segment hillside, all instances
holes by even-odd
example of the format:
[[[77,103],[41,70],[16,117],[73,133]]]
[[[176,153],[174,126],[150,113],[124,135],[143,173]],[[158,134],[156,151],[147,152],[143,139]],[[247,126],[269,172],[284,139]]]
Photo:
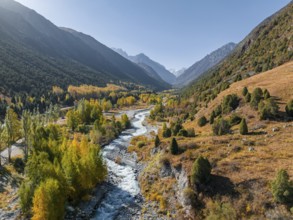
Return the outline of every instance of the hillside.
[[[213,99],[221,90],[226,89],[228,85],[234,81],[274,68],[292,60],[293,56],[293,43],[292,39],[293,33],[292,23],[293,17],[293,3],[291,2],[281,10],[265,20],[260,24],[234,49],[233,53],[229,56],[217,66],[205,73],[186,89],[184,92],[185,97],[197,97],[199,101],[208,101]]]
[[[234,83],[227,89],[222,92],[213,100],[205,108],[204,106],[200,109],[196,115],[197,120],[198,119],[199,117],[204,116],[208,117],[215,108],[220,105],[224,97],[230,94],[237,94],[240,98],[244,87],[247,87],[249,91],[253,91],[253,89],[258,87],[262,89],[267,89],[270,93],[271,96],[277,98],[281,113],[285,111],[285,106],[289,101],[293,99],[293,61],[291,61],[271,70],[264,72],[243,80]],[[192,126],[196,127],[198,131],[202,131],[204,132],[208,130],[209,134],[211,130],[209,126],[205,126],[204,128],[197,126],[197,121],[196,119],[192,122],[188,123],[188,126]],[[241,109],[237,110],[237,113],[245,115],[249,115],[248,112],[242,112],[248,109],[246,108]],[[256,116],[254,112],[254,114],[257,119],[257,114]],[[251,114],[251,110],[249,111]]]
[[[1,58],[0,77],[3,79],[0,83],[1,90],[6,93],[24,92],[39,93],[51,89],[52,85],[57,85],[64,88],[70,84],[76,85],[81,84],[105,85],[108,81],[118,82],[121,80],[145,85],[155,89],[163,89],[168,86],[159,82],[150,77],[143,69],[124,58],[91,37],[74,31],[58,27],[34,11],[29,9],[14,1],[6,0],[0,1],[0,54]]]
[[[209,217],[213,219],[291,219],[290,203],[286,205],[275,201],[272,191],[271,183],[276,177],[277,172],[282,169],[286,170],[291,180],[293,176],[292,163],[293,125],[283,108],[293,97],[293,61],[281,66],[238,82],[232,83],[229,89],[224,90],[206,107],[201,107],[193,119],[185,119],[184,123],[185,114],[163,118],[168,122],[166,126],[171,129],[170,137],[166,136],[166,132],[163,125],[158,133],[160,142],[158,147],[154,147],[153,139],[142,138],[133,141],[129,150],[137,152],[139,161],[146,163],[147,165],[140,177],[143,195],[150,201],[154,201],[154,209],[161,213],[172,213],[178,219],[205,219]],[[250,93],[259,86],[263,91],[267,89],[280,108],[277,118],[272,119],[260,120],[259,110],[252,108],[242,95],[242,91],[245,85]],[[220,115],[212,125],[208,122],[203,125],[199,125],[199,118],[203,116],[209,119],[212,111],[223,102],[225,96],[235,94],[239,97],[239,104],[236,109]],[[211,176],[206,183],[195,184],[191,182],[194,163],[200,155],[208,159],[211,166]],[[231,126],[230,131],[222,135],[217,135],[213,133],[214,124],[221,118],[225,119]],[[247,119],[248,133],[244,135],[240,134],[240,124],[231,124],[231,118],[236,116]],[[153,116],[163,115],[175,108],[168,103],[161,109],[155,108]],[[177,140],[179,151],[172,153],[172,138]],[[142,148],[135,145],[143,140],[146,145]],[[171,209],[176,205],[176,210]],[[174,134],[177,129],[178,134]],[[164,206],[160,204],[169,204]]]
[[[191,82],[200,76],[200,75],[216,65],[229,55],[233,50],[236,46],[236,44],[234,43],[229,43],[225,45],[209,54],[199,61],[195,63],[190,67],[183,72],[176,80],[175,85],[181,87],[188,85]]]
[[[144,54],[142,53],[139,54],[134,56],[129,56],[126,52],[121,49],[115,49],[114,47],[113,51],[114,50],[122,56],[126,58],[135,63],[139,64],[143,64],[148,66],[152,68],[160,77],[162,79],[166,82],[170,84],[174,84],[176,77],[162,65],[159,63],[153,60]]]

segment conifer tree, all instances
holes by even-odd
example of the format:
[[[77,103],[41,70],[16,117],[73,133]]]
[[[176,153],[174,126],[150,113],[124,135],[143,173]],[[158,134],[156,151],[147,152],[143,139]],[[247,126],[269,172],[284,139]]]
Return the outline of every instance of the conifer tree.
[[[160,140],[158,136],[159,135],[156,135],[155,140],[155,147],[158,147],[160,144]]]
[[[240,134],[243,135],[247,135],[248,133],[248,129],[245,118],[242,118],[240,125]]]
[[[170,146],[170,150],[171,154],[175,155],[178,154],[179,150],[179,148],[177,142],[175,138],[173,138]]]

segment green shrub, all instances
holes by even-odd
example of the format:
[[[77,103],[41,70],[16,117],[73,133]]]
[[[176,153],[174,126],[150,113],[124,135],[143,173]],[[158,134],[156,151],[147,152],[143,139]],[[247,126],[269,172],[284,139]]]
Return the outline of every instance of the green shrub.
[[[205,116],[203,116],[199,118],[198,121],[198,125],[201,127],[205,126],[207,124],[207,120]]]
[[[199,156],[195,161],[193,164],[191,174],[191,182],[194,184],[203,184],[207,183],[210,179],[211,174],[211,170],[212,168],[208,160],[208,159],[205,158],[201,156]]]
[[[279,107],[275,101],[271,98],[269,98],[263,102],[263,101],[259,103],[258,107],[259,111],[260,117],[261,120],[272,119],[276,118],[276,117],[278,114]]]
[[[156,135],[155,140],[155,147],[158,147],[160,144],[160,140],[158,136],[159,135]]]
[[[226,134],[230,132],[230,125],[227,121],[222,118],[221,118],[217,120],[216,120],[213,125],[212,130],[213,128],[213,133],[216,135],[222,135]]]
[[[258,105],[260,102],[262,98],[263,94],[262,89],[260,88],[255,88],[251,96],[251,100],[250,101],[251,107],[254,107],[252,108],[257,109]]]
[[[177,135],[179,136],[188,137],[188,133],[185,129],[181,129],[178,133]]]
[[[241,122],[242,118],[235,114],[231,115],[231,116],[229,120],[230,127],[231,126],[233,126],[239,124]]]
[[[166,138],[171,137],[172,133],[170,128],[167,127],[166,123],[164,123],[163,126],[163,133],[162,134],[164,138]]]
[[[215,108],[214,113],[215,111],[215,117],[220,116],[222,113],[222,109],[221,105],[219,105]]]
[[[248,103],[251,101],[251,94],[249,93],[247,93],[245,97],[245,102]]]
[[[211,113],[209,123],[212,124],[214,123],[214,118],[215,120],[216,115],[215,111],[211,111],[213,112]]]
[[[291,100],[286,106],[285,108],[286,112],[289,117],[293,117],[293,100]]]
[[[171,154],[175,155],[178,154],[179,150],[179,148],[177,142],[175,138],[173,138],[170,146],[170,150]]]
[[[171,129],[169,128],[168,128],[164,131],[163,132],[163,137],[166,138],[173,136],[172,135]]]
[[[217,201],[213,202],[211,201],[207,203],[207,206],[205,210],[206,216],[205,220],[236,220],[237,218],[237,214],[234,208],[233,207],[230,203],[222,203],[219,201]]]
[[[239,104],[239,100],[240,101],[237,95],[235,94],[230,94],[226,96],[225,96],[222,102],[222,113],[228,113],[237,108]]]
[[[293,184],[290,180],[289,182],[289,176],[286,170],[279,170],[275,179],[272,183],[271,186],[271,190],[273,195],[276,202],[285,203],[289,203],[293,202]]]
[[[248,133],[248,128],[246,122],[247,121],[243,118],[241,121],[240,126],[240,134],[243,135],[247,135]]]
[[[271,97],[269,92],[266,88],[263,93],[264,98],[265,100],[270,98]]]
[[[173,124],[171,131],[172,129],[172,133],[175,137],[181,129],[183,129],[182,125],[180,125],[182,124],[177,121],[174,125]]]
[[[145,146],[147,144],[143,141],[138,141],[137,143],[137,147],[141,148]]]
[[[248,91],[247,87],[244,87],[242,91],[242,95],[245,97],[248,93]]]

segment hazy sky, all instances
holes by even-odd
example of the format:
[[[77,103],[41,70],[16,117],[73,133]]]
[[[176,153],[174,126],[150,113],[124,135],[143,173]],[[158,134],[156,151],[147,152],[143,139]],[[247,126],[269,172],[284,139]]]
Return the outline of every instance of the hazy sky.
[[[182,67],[188,67],[195,62],[214,50],[229,42],[239,42],[258,24],[264,19],[272,14],[290,2],[290,0],[17,0],[21,3],[37,11],[58,26],[69,27],[87,34],[91,35],[101,42],[109,47],[121,48],[131,55],[133,55],[143,52],[151,58],[166,66],[168,69],[173,68],[178,69]]]

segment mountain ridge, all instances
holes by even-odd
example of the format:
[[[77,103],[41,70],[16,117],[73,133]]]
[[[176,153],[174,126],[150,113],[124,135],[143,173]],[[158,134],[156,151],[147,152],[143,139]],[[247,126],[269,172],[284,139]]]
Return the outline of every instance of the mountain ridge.
[[[175,85],[181,87],[187,85],[191,82],[197,78],[203,73],[211,68],[215,66],[228,56],[236,46],[236,44],[232,42],[229,42],[231,43],[226,44],[207,55],[203,58],[195,63],[184,71],[179,77],[177,77]]]
[[[17,2],[8,0],[2,0],[0,3],[0,56],[3,64],[0,69],[0,76],[3,80],[0,83],[1,90],[7,93],[14,92],[27,92],[36,93],[40,90],[49,90],[55,84],[64,88],[71,84],[77,85],[82,84],[90,84],[102,86],[109,82],[114,82],[118,83],[121,81],[141,84],[156,90],[165,89],[169,87],[166,83],[164,84],[149,76],[147,72],[142,68],[119,55],[92,37],[73,30],[68,28],[59,28],[51,22],[41,15]],[[14,85],[17,78],[22,78],[22,82],[18,82]],[[33,79],[47,79],[38,82]],[[17,62],[17,66],[12,64]]]
[[[160,77],[162,79],[166,82],[172,85],[175,82],[176,78],[173,74],[169,71],[161,64],[153,60],[143,53],[140,53],[134,56],[131,56],[126,53],[128,52],[126,52],[120,48],[111,48],[115,51],[126,58],[135,63],[143,63],[146,65],[147,65],[153,69]]]

